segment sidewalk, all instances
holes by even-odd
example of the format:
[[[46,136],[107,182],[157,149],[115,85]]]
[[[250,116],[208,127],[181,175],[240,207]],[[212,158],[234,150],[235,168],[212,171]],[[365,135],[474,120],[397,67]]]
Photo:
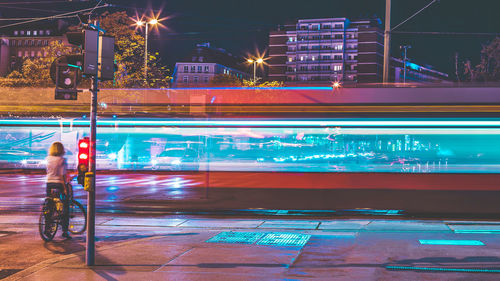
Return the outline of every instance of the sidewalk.
[[[162,218],[139,218],[102,216],[97,219],[96,235],[122,235],[133,232],[142,233],[141,238],[103,246],[97,249],[95,266],[85,267],[85,251],[62,256],[43,262],[12,275],[4,280],[260,280],[500,280],[500,222],[482,221],[429,221],[372,219],[312,220],[283,219],[185,218],[168,217]],[[10,216],[10,222],[2,219],[2,223],[23,223],[33,218],[24,216]]]

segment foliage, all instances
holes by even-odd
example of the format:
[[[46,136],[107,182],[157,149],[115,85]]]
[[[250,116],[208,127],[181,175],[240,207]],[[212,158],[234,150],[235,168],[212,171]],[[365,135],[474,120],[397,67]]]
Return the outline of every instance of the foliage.
[[[480,64],[476,66],[474,73],[474,80],[481,81],[500,81],[500,37],[496,37],[490,44],[483,46],[481,53],[481,60]]]
[[[259,84],[258,81],[255,84],[253,80],[243,80],[243,86],[246,87],[283,87],[284,85],[285,84],[281,81],[266,81],[262,83]]]
[[[50,75],[50,66],[54,60],[59,56],[71,53],[73,52],[72,48],[63,44],[58,41],[51,41],[49,45],[43,48],[42,53],[46,55],[41,57],[28,58],[23,61],[20,71],[13,71],[5,78],[0,79],[0,85],[4,86],[19,87],[31,86],[44,87],[48,87],[53,85]]]
[[[217,74],[210,80],[210,84],[214,86],[241,86],[242,84],[242,82],[235,76],[230,75],[226,74]]]
[[[100,24],[103,29],[106,30],[107,34],[115,37],[115,61],[117,65],[117,70],[115,73],[115,87],[125,88],[128,87],[167,87],[171,77],[169,77],[167,68],[161,64],[158,52],[153,54],[148,51],[148,85],[144,85],[144,64],[145,38],[141,35],[132,27],[134,23],[125,12],[121,12],[111,13],[105,12],[100,19]],[[111,86],[110,82],[107,86]]]

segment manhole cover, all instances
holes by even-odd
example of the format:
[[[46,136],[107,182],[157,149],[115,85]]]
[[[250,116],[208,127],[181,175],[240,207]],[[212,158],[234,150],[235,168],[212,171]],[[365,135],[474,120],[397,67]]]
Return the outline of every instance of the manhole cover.
[[[206,242],[211,243],[224,243],[245,244],[252,244],[262,237],[266,233],[246,232],[222,232],[217,235],[213,237],[206,241]]]
[[[304,246],[308,241],[312,235],[305,234],[285,233],[280,233],[274,232],[272,233],[267,233],[261,240],[257,242],[257,245],[265,245],[286,246]]]

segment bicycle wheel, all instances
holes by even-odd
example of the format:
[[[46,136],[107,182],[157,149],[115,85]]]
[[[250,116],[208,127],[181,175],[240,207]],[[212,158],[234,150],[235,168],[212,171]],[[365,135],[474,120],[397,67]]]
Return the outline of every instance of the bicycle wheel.
[[[72,199],[70,203],[69,210],[69,223],[68,230],[73,234],[79,234],[83,233],[86,229],[87,218],[85,209],[84,208],[78,201]]]
[[[53,219],[53,215],[55,211],[54,208],[55,207],[51,199],[46,199],[42,207],[42,210],[39,219],[39,233],[41,237],[44,241],[51,241],[54,237],[57,231],[58,227],[58,223]]]

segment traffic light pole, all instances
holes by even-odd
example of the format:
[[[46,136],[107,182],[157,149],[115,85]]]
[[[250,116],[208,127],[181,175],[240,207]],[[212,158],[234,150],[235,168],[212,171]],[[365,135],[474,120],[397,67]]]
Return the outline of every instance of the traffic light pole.
[[[96,211],[95,204],[95,186],[96,164],[96,128],[97,108],[98,80],[97,76],[92,78],[91,99],[91,111],[90,116],[91,120],[90,127],[90,152],[89,171],[95,175],[91,178],[92,184],[91,182],[92,189],[88,191],[87,206],[87,222],[86,251],[86,265],[91,266],[95,264],[95,215]]]
[[[89,172],[94,175],[90,178],[91,181],[90,185],[92,187],[88,190],[87,205],[87,225],[86,248],[86,265],[91,266],[95,265],[95,217],[96,213],[95,198],[96,190],[95,186],[96,170],[96,130],[97,108],[98,82],[98,74],[96,69],[95,75],[92,76],[91,96],[90,129],[90,151]],[[97,55],[99,52],[99,36],[97,36]],[[98,22],[96,26],[99,26]]]

